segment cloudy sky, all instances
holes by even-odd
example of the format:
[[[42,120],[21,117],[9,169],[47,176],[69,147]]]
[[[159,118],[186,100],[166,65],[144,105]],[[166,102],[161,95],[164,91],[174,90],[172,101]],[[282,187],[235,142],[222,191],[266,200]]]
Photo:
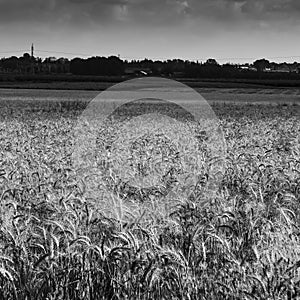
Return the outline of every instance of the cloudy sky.
[[[205,60],[210,57],[217,58],[222,63],[227,61],[238,62],[243,58],[270,58],[274,61],[289,61],[300,60],[300,0],[294,0],[0,0],[0,56],[21,55],[18,50],[29,49],[32,41],[36,49],[36,56],[74,57],[85,54],[103,56],[120,54],[121,58],[135,59],[148,57],[154,59],[176,58]]]

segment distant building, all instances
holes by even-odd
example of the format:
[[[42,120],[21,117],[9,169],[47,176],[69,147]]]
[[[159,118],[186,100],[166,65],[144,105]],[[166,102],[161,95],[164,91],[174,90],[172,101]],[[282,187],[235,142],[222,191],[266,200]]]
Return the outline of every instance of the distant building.
[[[256,71],[258,70],[254,67],[250,65],[240,65],[238,68],[242,71]]]
[[[266,72],[281,73],[288,73],[292,72],[292,70],[291,65],[286,64],[288,63],[276,64],[275,63],[270,66],[270,67],[265,69],[264,71]]]
[[[126,74],[124,75],[141,76],[147,76],[151,74],[152,74],[152,72],[150,68],[133,67],[127,67],[124,72]]]

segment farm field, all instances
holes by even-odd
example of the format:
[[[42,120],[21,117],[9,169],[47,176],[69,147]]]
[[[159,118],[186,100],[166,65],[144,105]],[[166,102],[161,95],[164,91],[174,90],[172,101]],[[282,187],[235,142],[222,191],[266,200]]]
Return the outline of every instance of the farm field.
[[[0,87],[3,88],[39,89],[82,90],[103,90],[115,84],[136,77],[126,76],[104,76],[60,75],[56,74],[48,75],[32,75],[0,74]],[[270,79],[264,78],[206,78],[183,78],[163,77],[160,78],[168,78],[177,80],[190,86],[193,88],[266,88],[274,89],[281,88],[300,88],[300,81],[297,77],[293,79],[289,78],[282,79],[276,78]]]
[[[73,164],[74,130],[77,120],[97,91],[22,90],[0,89],[0,299],[296,299],[300,297],[300,144],[299,91],[295,89],[203,89],[198,90],[211,105],[223,130],[226,143],[225,169],[216,189],[210,191],[206,185],[209,179],[205,170],[209,169],[214,159],[207,150],[205,133],[199,131],[197,125],[193,129],[199,138],[199,151],[203,151],[203,171],[184,196],[173,198],[171,213],[163,213],[163,204],[167,197],[164,191],[153,194],[148,190],[124,191],[115,176],[103,177],[103,182],[97,182],[106,192],[105,196],[124,201],[137,201],[137,206],[116,205],[113,214],[108,214],[100,204],[104,194],[90,194],[89,189],[91,179]],[[123,120],[116,115],[116,127],[107,125],[99,138],[106,146]],[[156,139],[157,146],[162,147],[168,157],[176,154],[171,144],[162,139]]]
[[[295,104],[300,103],[300,89],[295,88],[287,89],[280,88],[276,89],[256,88],[194,88],[199,93],[209,102],[216,102],[220,103],[227,102],[246,103],[244,102],[253,103],[277,104],[280,103]],[[7,101],[16,100],[52,102],[55,101],[62,102],[68,101],[77,102],[89,102],[100,93],[100,90],[63,90],[33,89],[0,89],[0,99]]]

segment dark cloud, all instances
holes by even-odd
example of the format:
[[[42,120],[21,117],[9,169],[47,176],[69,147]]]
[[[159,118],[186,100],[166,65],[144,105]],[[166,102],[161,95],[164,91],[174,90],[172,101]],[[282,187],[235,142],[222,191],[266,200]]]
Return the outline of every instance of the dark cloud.
[[[21,0],[0,0],[0,24],[7,23],[21,23],[25,22],[34,23],[40,22],[44,23],[57,23],[61,26],[70,24],[71,25],[98,24],[113,25],[117,22],[122,22],[126,24],[156,25],[180,23],[184,17],[188,16],[190,8],[187,0]]]
[[[100,0],[102,1],[96,0],[69,0],[70,3],[85,4],[93,2],[96,3],[111,5],[122,5],[128,3],[128,1],[126,0]]]
[[[242,13],[252,18],[259,18],[263,19],[274,18],[272,19],[291,17],[300,14],[300,4],[298,0],[225,0],[225,1],[239,5]]]
[[[191,0],[20,0],[0,0],[0,23],[37,22],[47,22],[52,23],[77,25],[96,23],[111,24],[118,22],[146,25],[178,24],[190,19],[211,19],[217,22],[229,23],[238,20],[242,22],[246,20],[257,20],[257,19],[270,21],[285,20],[291,20],[298,21],[300,14],[300,0]]]
[[[28,22],[32,23],[39,22],[47,22],[52,23],[59,22],[60,24],[69,22],[73,24],[87,22],[98,19],[99,22],[105,22],[113,19],[115,12],[115,8],[125,5],[128,2],[124,0],[114,0],[110,1],[106,0],[97,1],[93,0],[17,0],[0,0],[0,23],[13,23]]]

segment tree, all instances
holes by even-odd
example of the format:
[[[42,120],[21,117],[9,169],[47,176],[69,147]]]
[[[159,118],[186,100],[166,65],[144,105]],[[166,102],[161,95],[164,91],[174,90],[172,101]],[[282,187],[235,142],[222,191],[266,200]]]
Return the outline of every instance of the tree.
[[[258,59],[260,60],[256,60],[253,64],[255,68],[256,68],[258,72],[262,72],[267,68],[270,66],[270,62],[268,60],[264,59]]]
[[[214,66],[218,65],[217,61],[215,59],[211,58],[209,60],[208,58],[205,64],[208,65],[216,65]]]

